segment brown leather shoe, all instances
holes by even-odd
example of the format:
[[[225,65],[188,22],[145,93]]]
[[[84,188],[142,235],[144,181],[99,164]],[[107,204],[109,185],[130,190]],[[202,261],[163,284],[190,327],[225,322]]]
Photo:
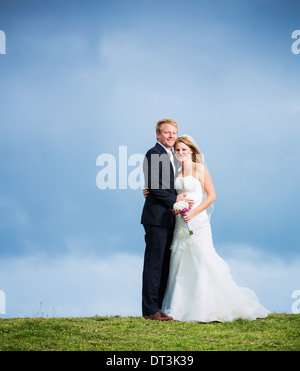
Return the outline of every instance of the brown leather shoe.
[[[156,313],[148,316],[143,317],[146,319],[152,320],[165,321],[171,321],[172,319],[172,318],[167,316],[165,317],[161,316],[158,310]]]
[[[161,311],[163,310],[159,309],[158,313],[162,316],[160,317],[169,318],[169,320],[173,320],[173,317],[171,316],[169,316],[163,312]]]

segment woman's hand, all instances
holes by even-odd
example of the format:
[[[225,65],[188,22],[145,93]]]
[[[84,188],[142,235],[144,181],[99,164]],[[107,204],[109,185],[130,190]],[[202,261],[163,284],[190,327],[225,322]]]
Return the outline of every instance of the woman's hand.
[[[189,211],[189,212],[182,214],[181,215],[181,216],[186,223],[190,222],[194,216],[193,211]]]

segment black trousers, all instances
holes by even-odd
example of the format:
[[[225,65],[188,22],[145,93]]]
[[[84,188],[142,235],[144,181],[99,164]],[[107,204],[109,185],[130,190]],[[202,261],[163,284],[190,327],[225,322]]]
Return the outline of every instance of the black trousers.
[[[143,278],[142,301],[142,308],[143,316],[147,316],[155,313],[162,307],[162,303],[167,283],[169,272],[170,256],[171,252],[170,247],[172,242],[174,227],[163,227],[151,225],[144,225],[146,246],[144,260]]]

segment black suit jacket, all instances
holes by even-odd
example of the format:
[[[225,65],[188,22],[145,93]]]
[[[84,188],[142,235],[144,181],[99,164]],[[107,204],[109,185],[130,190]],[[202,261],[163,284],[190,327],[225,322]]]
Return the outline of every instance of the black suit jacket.
[[[145,183],[146,187],[150,192],[146,198],[142,214],[141,223],[145,225],[153,225],[171,227],[174,225],[174,216],[171,210],[176,201],[177,195],[174,186],[175,175],[168,155],[164,148],[157,142],[156,145],[148,151],[145,157],[143,168],[145,179]]]

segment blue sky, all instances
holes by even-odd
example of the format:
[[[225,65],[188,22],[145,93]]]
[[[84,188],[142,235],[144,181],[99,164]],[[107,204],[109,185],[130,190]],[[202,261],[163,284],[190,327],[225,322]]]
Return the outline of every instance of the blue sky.
[[[300,288],[299,266],[299,172],[300,56],[291,52],[293,30],[299,29],[299,3],[295,1],[212,1],[176,0],[44,1],[0,0],[0,29],[6,33],[6,55],[0,55],[0,290],[5,291],[7,299],[7,316],[35,315],[42,301],[49,316],[57,308],[55,315],[140,314],[140,279],[144,246],[143,228],[139,225],[143,199],[139,190],[99,190],[96,185],[97,168],[95,159],[104,152],[117,156],[119,146],[127,145],[128,154],[145,153],[155,142],[155,124],[160,118],[171,117],[179,123],[179,134],[187,133],[193,136],[204,153],[215,185],[217,196],[212,222],[214,240],[217,251],[230,262],[233,273],[238,281],[256,290],[261,300],[270,310],[290,311],[292,292]],[[110,291],[104,284],[108,276],[111,283]],[[128,292],[128,299],[120,300],[124,292]],[[84,296],[78,303],[78,292]],[[124,288],[124,276],[129,281]]]

